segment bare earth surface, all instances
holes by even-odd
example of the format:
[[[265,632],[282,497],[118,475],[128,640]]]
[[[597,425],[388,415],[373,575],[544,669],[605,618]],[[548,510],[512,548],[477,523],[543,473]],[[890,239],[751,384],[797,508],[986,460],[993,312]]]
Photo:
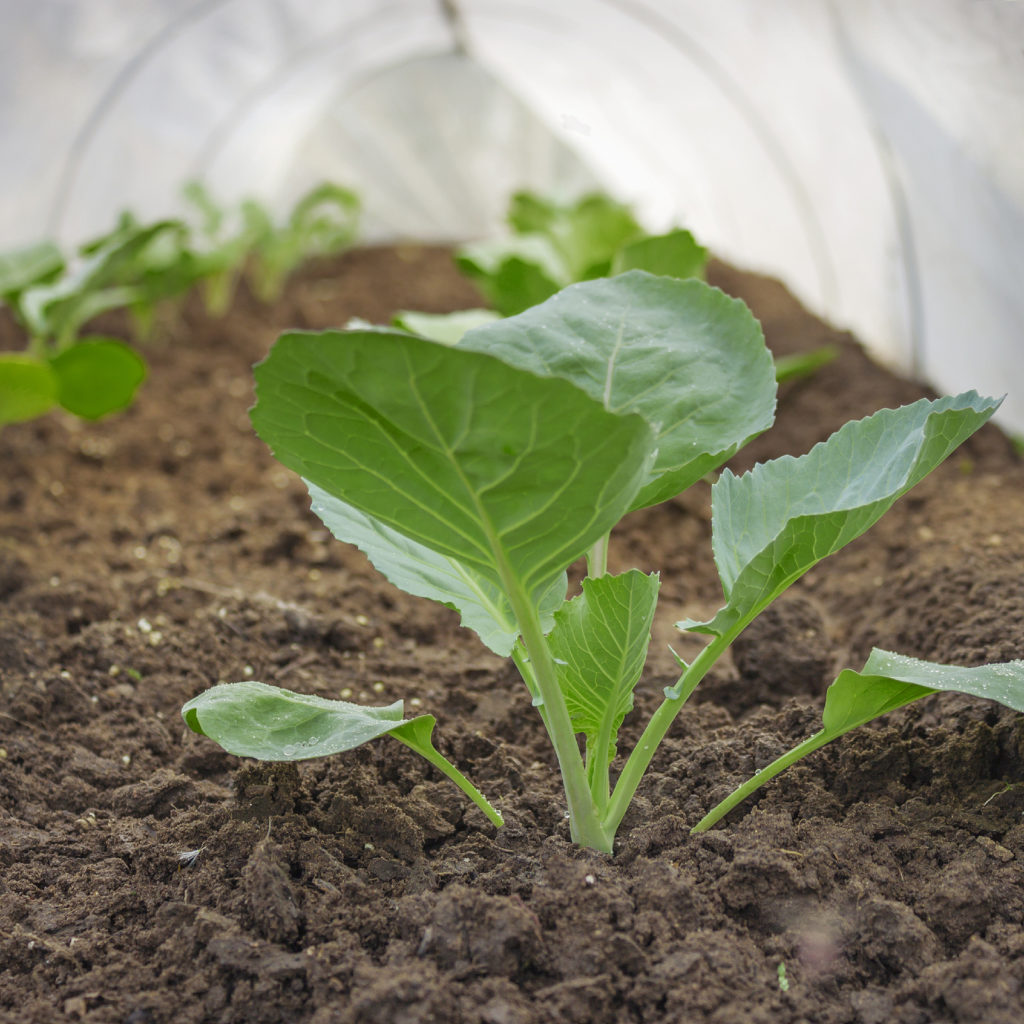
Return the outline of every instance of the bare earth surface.
[[[872,645],[967,665],[1024,656],[1024,469],[998,430],[986,427],[860,540],[810,573],[705,682],[672,730],[609,858],[569,845],[560,787],[541,723],[512,667],[489,653],[444,609],[404,596],[381,580],[358,552],[333,541],[310,512],[302,483],[274,462],[248,426],[252,368],[281,328],[337,326],[354,314],[381,322],[397,307],[442,311],[475,301],[440,250],[362,251],[306,270],[273,309],[241,298],[229,320],[208,322],[195,302],[167,318],[146,350],[153,371],[135,408],[94,426],[56,415],[0,434],[0,1019],[4,1024],[249,1022],[322,1024],[587,1024],[694,1021],[727,1024],[1020,1024],[1024,1012],[1024,716],[959,696],[933,697],[853,734],[786,773],[705,836],[691,837],[689,827],[736,783],[817,728],[825,689],[839,667],[860,666]],[[275,767],[239,761],[183,728],[180,704],[217,681],[246,678],[377,704],[413,697],[439,718],[438,745],[501,807],[509,824],[499,831],[426,763],[388,739],[326,761]],[[711,281],[751,302],[779,354],[834,341],[843,355],[814,378],[782,389],[778,425],[732,464],[805,451],[847,420],[925,393],[870,363],[851,340],[806,315],[778,285],[717,267]],[[661,569],[663,586],[651,657],[623,743],[628,748],[672,673],[673,621],[714,612],[721,596],[710,555],[709,490],[702,484],[682,498],[631,517],[612,540],[611,569]],[[0,348],[21,344],[5,320]]]

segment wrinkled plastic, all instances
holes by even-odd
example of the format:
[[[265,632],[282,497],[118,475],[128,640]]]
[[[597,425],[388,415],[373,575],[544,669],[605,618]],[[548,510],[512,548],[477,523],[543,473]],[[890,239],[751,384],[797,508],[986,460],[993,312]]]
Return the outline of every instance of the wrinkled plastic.
[[[1013,0],[760,0],[458,0],[455,19],[438,0],[134,0],[8,0],[0,43],[0,125],[6,158],[0,165],[0,218],[5,248],[52,235],[67,245],[107,230],[126,205],[145,218],[183,211],[181,184],[201,177],[222,201],[250,194],[281,211],[325,176],[358,189],[366,203],[366,230],[372,238],[478,239],[498,231],[509,192],[522,186],[568,196],[597,185],[630,202],[652,230],[683,223],[723,258],[780,277],[810,308],[858,334],[884,358],[927,378],[942,391],[1010,392],[1000,417],[1011,429],[1024,430],[1024,130],[1024,4]]]

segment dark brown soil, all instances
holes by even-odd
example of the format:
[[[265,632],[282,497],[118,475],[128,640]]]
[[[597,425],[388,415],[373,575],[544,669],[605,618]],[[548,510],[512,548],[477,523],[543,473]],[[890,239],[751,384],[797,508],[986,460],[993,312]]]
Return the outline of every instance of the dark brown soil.
[[[363,251],[306,270],[271,310],[241,298],[231,319],[211,324],[193,301],[165,320],[147,351],[153,371],[135,408],[94,426],[55,415],[0,435],[0,1018],[5,1024],[207,1022],[346,1024],[586,1024],[693,1021],[726,1024],[1020,1024],[1024,1008],[1024,717],[966,697],[934,697],[853,734],[786,773],[708,834],[693,838],[687,829],[737,782],[817,727],[825,687],[838,666],[861,664],[872,644],[966,665],[1024,656],[1024,471],[1004,436],[986,427],[866,536],[814,571],[742,640],[682,713],[621,831],[613,858],[569,844],[560,787],[540,722],[513,670],[458,628],[456,615],[396,592],[311,516],[302,484],[273,461],[248,426],[251,368],[282,327],[338,325],[354,314],[381,321],[398,306],[441,311],[474,301],[439,250]],[[301,767],[244,764],[182,727],[180,704],[216,681],[249,678],[372,703],[412,697],[439,718],[439,745],[502,808],[509,824],[499,831],[424,762],[389,740]],[[814,378],[783,388],[778,426],[735,460],[735,467],[809,447],[848,419],[920,397],[922,389],[873,365],[850,339],[806,315],[778,284],[716,267],[714,282],[749,299],[780,354],[832,341],[843,354]],[[708,491],[705,486],[629,519],[612,541],[611,566],[663,570],[662,603],[635,719],[642,722],[673,675],[668,643],[693,651],[671,623],[713,613],[721,596],[710,557]],[[0,348],[20,344],[7,322]]]

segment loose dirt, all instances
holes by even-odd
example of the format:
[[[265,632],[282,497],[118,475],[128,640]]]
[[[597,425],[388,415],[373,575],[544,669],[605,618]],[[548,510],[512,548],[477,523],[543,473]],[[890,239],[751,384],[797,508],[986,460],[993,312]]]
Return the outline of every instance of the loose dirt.
[[[987,426],[864,537],[813,571],[739,641],[677,720],[608,858],[570,845],[551,749],[515,671],[458,628],[457,615],[394,590],[355,551],[333,541],[311,513],[302,484],[273,460],[248,425],[252,367],[282,328],[339,326],[355,315],[382,322],[398,307],[443,311],[477,301],[440,249],[364,249],[305,269],[270,309],[241,294],[229,319],[209,321],[194,298],[163,318],[145,350],[152,374],[131,411],[95,425],[56,415],[0,434],[0,1018],[5,1024],[215,1022],[331,1024],[585,1024],[688,1021],[727,1024],[1020,1024],[1024,1013],[1024,716],[959,696],[932,697],[852,734],[787,772],[707,834],[694,838],[688,828],[735,784],[818,727],[825,688],[839,667],[861,665],[872,645],[967,665],[1024,656],[1024,469],[999,430]],[[500,830],[414,754],[387,739],[325,761],[275,767],[239,761],[183,728],[180,704],[215,682],[248,678],[378,705],[402,697],[437,716],[439,747],[500,805],[509,824]],[[716,265],[711,281],[751,302],[777,354],[835,343],[841,356],[814,377],[782,388],[777,426],[734,459],[733,468],[809,448],[847,420],[927,393],[872,363],[852,339],[807,315],[778,284]],[[652,653],[622,745],[628,747],[674,673],[669,641],[685,656],[694,647],[671,623],[715,612],[722,595],[710,556],[709,491],[701,484],[681,498],[630,517],[612,539],[610,568],[661,569],[663,585]],[[13,325],[2,322],[0,349],[21,346]]]

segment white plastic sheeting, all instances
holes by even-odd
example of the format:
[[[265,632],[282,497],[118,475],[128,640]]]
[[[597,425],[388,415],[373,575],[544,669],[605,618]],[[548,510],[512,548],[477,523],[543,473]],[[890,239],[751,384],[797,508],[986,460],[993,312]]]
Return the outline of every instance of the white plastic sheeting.
[[[0,223],[5,247],[53,236],[68,244],[103,231],[125,206],[146,217],[181,211],[181,184],[201,177],[222,200],[251,194],[282,208],[319,179],[332,178],[359,190],[367,206],[367,228],[374,237],[472,238],[498,231],[509,192],[523,186],[569,196],[596,184],[631,202],[651,229],[684,223],[727,260],[779,276],[815,311],[855,331],[884,357],[929,379],[939,389],[1008,393],[1003,423],[1024,429],[1024,1],[984,0],[454,0],[93,0],[0,0],[0,140]]]

